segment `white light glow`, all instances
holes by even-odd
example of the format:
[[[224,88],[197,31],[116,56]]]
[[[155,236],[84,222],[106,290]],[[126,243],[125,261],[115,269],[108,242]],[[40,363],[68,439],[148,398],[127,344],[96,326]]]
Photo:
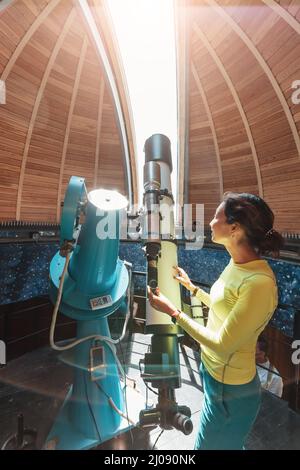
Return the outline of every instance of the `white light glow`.
[[[176,68],[174,23],[173,0],[107,0],[115,28],[127,81],[132,109],[136,136],[138,165],[139,201],[141,205],[143,189],[143,176],[144,154],[143,149],[145,140],[153,134],[158,133],[165,134],[171,141],[171,146],[173,162],[172,189],[175,199],[177,191],[177,114],[176,91]]]
[[[97,208],[107,212],[120,210],[126,208],[128,205],[128,200],[122,195],[118,192],[109,190],[101,189],[97,189],[89,192],[88,197],[89,201]]]

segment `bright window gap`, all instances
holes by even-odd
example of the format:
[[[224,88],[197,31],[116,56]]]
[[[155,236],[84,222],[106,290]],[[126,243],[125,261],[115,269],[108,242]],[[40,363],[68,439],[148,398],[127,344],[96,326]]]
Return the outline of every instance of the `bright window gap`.
[[[137,150],[138,166],[139,204],[142,204],[144,154],[143,149],[145,140],[153,134],[158,133],[164,134],[170,139],[173,162],[172,183],[172,190],[176,201],[177,191],[177,108],[175,38],[173,0],[107,0],[111,14],[120,50],[128,87],[135,129]]]

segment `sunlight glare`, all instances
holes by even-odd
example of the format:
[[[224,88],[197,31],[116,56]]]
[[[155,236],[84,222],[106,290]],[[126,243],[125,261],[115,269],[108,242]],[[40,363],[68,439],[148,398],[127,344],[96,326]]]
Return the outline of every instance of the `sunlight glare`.
[[[139,194],[139,204],[142,200],[143,186],[143,171],[144,157],[143,148],[146,139],[155,133],[165,134],[171,141],[171,146],[173,162],[172,185],[173,193],[176,200],[177,164],[177,117],[175,41],[174,22],[173,0],[106,0],[109,6],[119,45],[127,82],[132,110],[136,137],[138,164]]]

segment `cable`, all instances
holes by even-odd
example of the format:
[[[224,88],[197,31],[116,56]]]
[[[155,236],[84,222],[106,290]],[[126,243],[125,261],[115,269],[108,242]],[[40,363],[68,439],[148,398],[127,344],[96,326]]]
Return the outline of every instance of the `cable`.
[[[135,426],[137,426],[137,423],[136,423],[128,417],[120,410],[117,407],[113,401],[111,397],[108,399],[109,403],[116,412],[125,419],[128,420],[129,423]]]
[[[157,443],[162,434],[163,434],[164,430],[163,428],[162,430],[155,441],[155,442],[151,450],[154,450]]]
[[[110,342],[112,345],[117,344],[124,338],[127,326],[130,316],[130,297],[128,300],[128,307],[126,315],[122,333],[120,337],[116,341],[109,337],[98,335],[91,335],[87,337],[79,339],[64,346],[60,346],[56,345],[54,339],[54,335],[57,317],[58,312],[61,301],[65,276],[66,275],[71,255],[70,251],[67,251],[66,259],[60,280],[57,297],[53,313],[50,329],[50,344],[53,349],[59,351],[64,351],[72,348],[88,340],[95,339],[106,342],[112,351],[117,361],[119,369],[122,371],[122,375],[124,375],[124,372],[118,360],[117,359],[115,351],[111,348]]]
[[[146,409],[148,409],[148,389],[146,386]]]
[[[126,412],[126,417],[128,424],[130,423],[128,407],[127,398],[127,381],[126,383],[127,376],[125,372],[124,383],[124,396]],[[124,365],[125,365],[126,358],[124,356],[123,349],[121,344],[120,342],[120,347]],[[132,444],[132,446],[134,441],[131,429],[130,427],[130,435]]]
[[[64,279],[67,271],[70,260],[70,258],[71,254],[69,250],[67,253],[65,262],[61,277],[60,276],[60,281],[58,291],[58,293],[53,313],[50,329],[50,344],[53,349],[58,350],[63,350],[66,348],[61,348],[55,345],[54,338],[54,334],[56,323],[57,315],[61,300],[63,288]]]
[[[152,392],[157,395],[159,395],[159,393],[157,392],[148,385],[147,382],[144,381],[144,383],[147,389],[148,389]],[[139,362],[139,366],[140,374],[143,375],[142,373],[141,366],[141,362]]]
[[[132,291],[132,287],[131,283],[133,278],[132,275],[132,265],[126,264],[127,267],[129,272],[128,297],[128,302],[129,312],[131,308],[131,304],[133,304],[132,316],[134,319],[137,309],[138,305],[137,304],[133,302],[133,296],[134,288]],[[127,394],[127,378],[131,380],[130,377],[128,377],[126,373],[126,369],[124,369],[125,374],[124,377],[124,396],[126,411],[126,415],[128,424],[130,423],[128,407]],[[119,344],[123,360],[124,368],[127,360],[128,351],[129,343],[127,340],[125,352],[125,358],[121,342]],[[131,428],[130,429],[130,433],[131,443],[133,447],[134,441],[134,440]]]
[[[106,397],[107,398],[110,405],[120,416],[127,420],[128,420],[129,423],[135,426],[137,426],[137,423],[136,423],[128,417],[116,406],[113,400],[103,389],[97,381],[94,382],[99,389]]]
[[[114,357],[119,370],[125,381],[125,392],[126,390],[126,375],[117,355],[115,345],[120,344],[125,336],[128,322],[130,317],[131,299],[132,299],[130,287],[131,283],[132,273],[129,263],[125,263],[129,273],[129,278],[127,290],[127,310],[122,332],[120,337],[116,340],[114,340],[108,336],[92,335],[77,340],[64,346],[59,346],[55,344],[54,338],[54,334],[58,312],[61,301],[65,276],[66,275],[71,255],[69,250],[66,255],[66,259],[60,280],[57,297],[53,313],[50,330],[50,345],[54,350],[63,351],[70,349],[88,340],[99,340],[105,343],[110,349]],[[111,397],[106,394],[97,382],[95,382],[98,387],[107,397],[110,404],[115,411],[133,425],[137,425],[128,416],[127,400],[125,400],[127,412],[127,416],[120,410],[117,407],[114,403]],[[86,394],[89,408],[95,423],[95,424],[99,437],[100,442],[101,438],[95,419],[86,388]],[[86,386],[86,380],[85,382],[85,388]]]
[[[85,374],[84,372],[83,376],[85,388],[85,392],[88,405],[90,413],[92,417],[96,431],[97,431],[99,441],[102,442],[101,436],[99,431],[96,419],[93,411],[92,406],[89,399],[88,393],[86,379]]]
[[[128,410],[127,397],[127,384],[126,379],[127,381],[127,377],[126,373],[125,373],[124,378],[124,397],[125,401],[126,413],[129,420]],[[123,351],[122,346],[120,343],[121,356],[122,354],[123,362],[123,366],[125,367],[125,360]],[[124,372],[125,372],[125,368],[124,370]]]

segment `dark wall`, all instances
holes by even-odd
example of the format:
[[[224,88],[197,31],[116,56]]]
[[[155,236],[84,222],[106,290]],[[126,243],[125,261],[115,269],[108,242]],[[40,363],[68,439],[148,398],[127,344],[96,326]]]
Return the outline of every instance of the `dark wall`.
[[[5,341],[6,347],[6,358],[7,362],[26,353],[41,347],[49,345],[49,331],[53,310],[53,306],[46,295],[27,300],[5,305],[0,307],[0,337]],[[68,338],[74,337],[76,333],[76,323],[72,320],[60,314],[57,319],[57,323],[55,333],[55,340],[58,341]]]

